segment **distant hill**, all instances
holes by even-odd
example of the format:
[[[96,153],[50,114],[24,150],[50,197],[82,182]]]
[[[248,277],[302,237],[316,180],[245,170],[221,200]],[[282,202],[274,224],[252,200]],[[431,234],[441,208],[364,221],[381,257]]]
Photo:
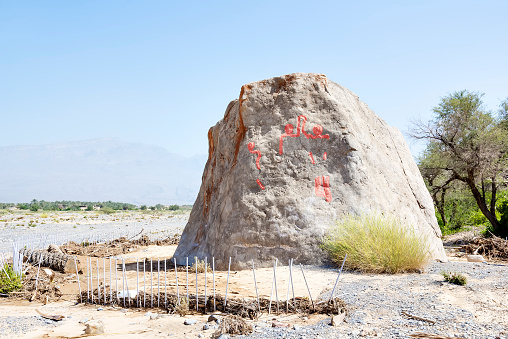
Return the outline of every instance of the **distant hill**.
[[[163,204],[193,204],[199,191],[203,169],[207,159],[207,155],[199,155],[188,158],[171,153],[165,148],[121,141],[117,139],[104,138],[84,141],[35,146],[20,146],[0,147],[0,202],[28,202],[33,199],[50,201],[59,200],[102,201],[117,201],[138,204],[154,205],[158,203]]]

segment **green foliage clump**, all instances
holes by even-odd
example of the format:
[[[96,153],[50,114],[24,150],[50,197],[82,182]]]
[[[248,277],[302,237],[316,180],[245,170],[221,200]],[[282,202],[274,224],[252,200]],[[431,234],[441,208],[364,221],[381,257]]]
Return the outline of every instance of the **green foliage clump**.
[[[371,213],[372,214],[347,215],[336,224],[323,239],[322,248],[328,253],[334,262],[341,263],[347,253],[346,265],[348,268],[367,272],[386,273],[414,272],[420,271],[428,260],[430,255],[428,240],[414,231],[409,225],[403,225],[400,220],[392,216],[384,216],[379,214]]]
[[[446,281],[453,284],[460,285],[466,285],[467,281],[467,277],[457,272],[447,272],[443,271],[441,273]]]
[[[115,213],[115,210],[113,208],[107,207],[103,207],[102,209],[101,207],[100,213],[106,214],[110,214]]]
[[[0,293],[6,294],[22,289],[22,275],[18,275],[12,268],[9,264],[4,264],[0,272]]]
[[[175,211],[175,210],[179,210],[179,206],[175,204],[176,205],[170,205],[168,208],[168,210]]]

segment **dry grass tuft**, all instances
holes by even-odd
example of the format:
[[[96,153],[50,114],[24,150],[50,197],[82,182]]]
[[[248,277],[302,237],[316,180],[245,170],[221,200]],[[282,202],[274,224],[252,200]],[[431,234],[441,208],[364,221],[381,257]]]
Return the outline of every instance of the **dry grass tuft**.
[[[341,263],[346,253],[347,257],[345,266],[351,269],[367,272],[384,273],[419,272],[429,259],[429,245],[426,238],[416,233],[413,228],[402,224],[396,217],[372,213],[371,214],[347,215],[334,226],[324,238],[322,248],[328,252],[334,262]]]
[[[224,334],[241,334],[245,335],[253,332],[253,328],[252,325],[248,324],[244,319],[239,316],[235,315],[227,315],[221,319],[220,325],[217,331],[213,334],[213,338],[217,338]]]

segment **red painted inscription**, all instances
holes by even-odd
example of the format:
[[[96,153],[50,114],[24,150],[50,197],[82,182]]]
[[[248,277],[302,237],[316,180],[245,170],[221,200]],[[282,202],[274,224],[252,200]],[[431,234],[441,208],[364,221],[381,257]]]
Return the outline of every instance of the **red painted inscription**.
[[[324,176],[323,174],[323,176],[315,178],[315,194],[320,197],[324,197],[327,202],[331,202],[332,198],[330,186],[329,181],[329,176]]]

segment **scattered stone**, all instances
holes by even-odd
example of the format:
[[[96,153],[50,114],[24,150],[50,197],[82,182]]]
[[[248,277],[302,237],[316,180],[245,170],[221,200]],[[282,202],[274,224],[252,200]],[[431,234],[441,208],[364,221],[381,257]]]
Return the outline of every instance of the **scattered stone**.
[[[218,323],[219,322],[221,317],[219,315],[213,314],[209,316],[207,321],[210,322],[214,321]]]
[[[340,313],[340,314],[332,316],[331,321],[331,325],[336,327],[337,326],[338,326],[343,322],[345,317],[345,313]]]
[[[288,324],[285,324],[278,321],[273,321],[272,323],[272,327],[286,327],[288,328],[292,325]]]
[[[208,324],[204,324],[203,329],[204,330],[209,330],[210,329],[210,325]]]
[[[184,324],[187,325],[193,325],[197,323],[197,320],[196,319],[192,319],[188,318],[190,319],[185,319]]]
[[[360,336],[364,337],[365,336],[376,336],[375,330],[374,332],[371,328],[369,328],[367,327],[362,329],[359,335]]]
[[[467,255],[467,261],[470,262],[480,262],[480,263],[485,261],[485,260],[482,255]]]
[[[98,309],[97,307],[97,311],[103,311],[103,307],[99,307]]]
[[[150,320],[156,320],[161,317],[160,316],[159,314],[151,314],[150,316]]]
[[[102,321],[100,320],[92,320],[85,324],[86,325],[85,332],[83,332],[87,335],[95,335],[104,334],[104,325]]]

